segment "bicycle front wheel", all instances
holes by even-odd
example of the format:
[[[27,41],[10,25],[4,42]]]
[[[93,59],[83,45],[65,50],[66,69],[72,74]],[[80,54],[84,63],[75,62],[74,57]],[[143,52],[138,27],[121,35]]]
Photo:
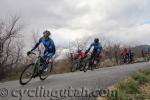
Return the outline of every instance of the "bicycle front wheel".
[[[29,82],[30,82],[33,76],[35,65],[33,62],[32,64],[31,64],[26,67],[25,68],[21,74],[20,79],[20,83],[21,85],[25,85]]]
[[[77,61],[73,62],[73,63],[71,67],[71,72],[74,72],[79,69],[78,68],[79,65]]]

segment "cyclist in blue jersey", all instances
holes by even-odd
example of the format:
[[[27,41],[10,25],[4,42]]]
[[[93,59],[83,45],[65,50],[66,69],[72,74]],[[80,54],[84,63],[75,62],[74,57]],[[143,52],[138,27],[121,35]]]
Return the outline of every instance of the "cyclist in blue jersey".
[[[86,54],[90,51],[93,46],[93,49],[90,59],[89,65],[93,64],[92,63],[92,59],[95,57],[100,55],[102,51],[103,48],[102,47],[101,43],[100,43],[98,38],[95,38],[93,43],[92,43],[88,49],[87,51],[86,49]],[[93,69],[92,68],[92,70],[93,70]]]
[[[102,51],[102,47],[101,43],[100,43],[98,38],[95,38],[94,41],[90,46],[86,52],[87,53],[91,50],[92,46],[93,48],[92,54],[100,54]]]
[[[53,41],[50,37],[51,33],[51,32],[47,30],[43,32],[43,37],[40,38],[38,43],[36,43],[36,44],[33,48],[32,50],[27,52],[27,55],[30,55],[32,52],[33,51],[42,43],[44,45],[45,49],[44,53],[43,58],[47,65],[45,66],[44,67],[44,71],[46,71],[48,67],[48,63],[51,58],[55,55],[55,51],[56,51],[54,42]]]

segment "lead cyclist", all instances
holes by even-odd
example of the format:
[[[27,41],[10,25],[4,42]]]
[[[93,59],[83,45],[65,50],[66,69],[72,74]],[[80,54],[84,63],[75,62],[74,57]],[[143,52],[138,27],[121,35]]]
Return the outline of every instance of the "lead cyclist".
[[[46,64],[45,67],[44,65],[42,70],[46,72],[48,69],[48,64],[50,59],[54,56],[56,51],[54,42],[51,38],[51,36],[50,38],[51,32],[47,30],[43,32],[43,37],[40,38],[38,42],[37,44],[36,42],[36,44],[31,50],[27,52],[27,55],[29,55],[42,43],[43,44],[45,48],[44,52],[43,59]]]

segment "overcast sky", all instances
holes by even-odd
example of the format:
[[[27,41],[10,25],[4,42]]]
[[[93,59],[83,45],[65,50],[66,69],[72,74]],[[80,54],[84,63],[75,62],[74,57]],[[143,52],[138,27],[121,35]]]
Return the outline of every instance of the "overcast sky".
[[[3,18],[9,15],[17,14],[21,16],[22,20],[26,24],[24,35],[27,42],[28,40],[27,47],[32,43],[28,42],[31,40],[33,30],[35,31],[39,31],[39,36],[42,35],[42,30],[49,29],[52,33],[52,37],[56,43],[61,45],[66,44],[70,41],[75,40],[78,38],[83,38],[94,35],[104,36],[114,40],[121,41],[125,43],[129,43],[150,44],[150,0],[0,0],[0,17]]]

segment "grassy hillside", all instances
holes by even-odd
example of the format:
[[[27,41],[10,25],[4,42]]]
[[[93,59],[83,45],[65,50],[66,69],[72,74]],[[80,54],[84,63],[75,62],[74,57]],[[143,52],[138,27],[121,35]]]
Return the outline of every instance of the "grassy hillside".
[[[140,70],[131,75],[128,79],[118,82],[116,85],[114,85],[112,90],[117,90],[118,92],[118,93],[117,97],[100,98],[97,99],[100,100],[150,100],[150,69],[142,69],[144,70]]]

